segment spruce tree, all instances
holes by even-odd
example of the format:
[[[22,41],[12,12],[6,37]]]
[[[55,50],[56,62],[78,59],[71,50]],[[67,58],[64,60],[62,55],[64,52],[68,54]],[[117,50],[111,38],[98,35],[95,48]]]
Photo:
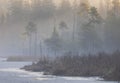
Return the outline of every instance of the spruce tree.
[[[44,41],[47,47],[51,49],[52,52],[53,50],[55,57],[57,55],[60,50],[61,52],[62,44],[61,39],[56,29],[56,27],[54,27],[54,29],[50,38],[49,38]]]

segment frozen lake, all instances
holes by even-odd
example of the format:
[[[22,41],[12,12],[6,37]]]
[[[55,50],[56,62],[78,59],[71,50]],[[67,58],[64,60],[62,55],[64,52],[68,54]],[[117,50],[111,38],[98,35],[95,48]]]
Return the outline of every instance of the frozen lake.
[[[116,83],[116,82],[100,81],[99,78],[95,77],[97,78],[91,78],[93,77],[88,78],[78,77],[63,77],[49,76],[45,76],[41,74],[43,73],[28,72],[29,71],[20,70],[19,68],[23,67],[24,65],[31,64],[30,62],[6,62],[5,59],[0,59],[0,83]]]

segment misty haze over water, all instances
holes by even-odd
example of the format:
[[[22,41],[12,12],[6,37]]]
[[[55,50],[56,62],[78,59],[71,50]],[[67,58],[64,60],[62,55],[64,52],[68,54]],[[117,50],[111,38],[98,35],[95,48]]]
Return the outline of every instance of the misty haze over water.
[[[46,83],[104,83],[117,83],[113,81],[120,81],[120,60],[119,62],[120,56],[120,0],[0,0],[0,57],[4,57],[0,59],[0,83],[41,83],[39,82]],[[109,81],[103,81],[105,80],[111,80]]]

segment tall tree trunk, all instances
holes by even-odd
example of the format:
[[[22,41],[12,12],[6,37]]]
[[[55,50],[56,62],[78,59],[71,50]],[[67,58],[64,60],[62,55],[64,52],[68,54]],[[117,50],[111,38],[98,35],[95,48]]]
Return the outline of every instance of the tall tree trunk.
[[[37,32],[36,30],[35,35],[34,46],[34,56],[37,57]]]
[[[23,39],[22,46],[22,54],[24,57],[25,53],[25,41]]]
[[[76,0],[74,2],[74,3],[73,16],[73,30],[72,37],[72,41],[76,40],[75,39],[75,33],[76,21],[76,7],[77,3],[76,5]]]
[[[29,56],[32,56],[32,51],[31,46],[32,48],[31,44],[32,46],[32,37],[30,33],[29,38]]]
[[[40,42],[40,57],[43,58],[42,46],[41,40]]]

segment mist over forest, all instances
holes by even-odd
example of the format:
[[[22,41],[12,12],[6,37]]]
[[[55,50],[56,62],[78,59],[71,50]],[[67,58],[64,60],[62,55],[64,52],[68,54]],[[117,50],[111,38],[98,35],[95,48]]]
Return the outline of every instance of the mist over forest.
[[[1,0],[0,13],[0,40],[1,38],[0,45],[1,45],[0,49],[0,53],[2,56],[6,56],[11,55],[9,56],[18,55],[29,55],[33,56],[34,55],[38,56],[43,55],[50,55],[54,56],[61,55],[67,52],[71,52],[77,54],[93,54],[97,53],[102,52],[112,53],[120,49],[120,36],[119,38],[120,32],[120,4],[119,0],[98,0],[98,2],[94,3],[94,1],[90,0],[91,1],[85,0],[77,0],[72,1],[72,3],[68,0],[61,0],[61,3],[57,4],[54,1],[50,0],[30,0],[29,2],[25,0],[7,0],[3,1]]]
[[[0,0],[0,83],[55,83],[53,82],[60,83],[116,83],[120,83],[120,0]]]

